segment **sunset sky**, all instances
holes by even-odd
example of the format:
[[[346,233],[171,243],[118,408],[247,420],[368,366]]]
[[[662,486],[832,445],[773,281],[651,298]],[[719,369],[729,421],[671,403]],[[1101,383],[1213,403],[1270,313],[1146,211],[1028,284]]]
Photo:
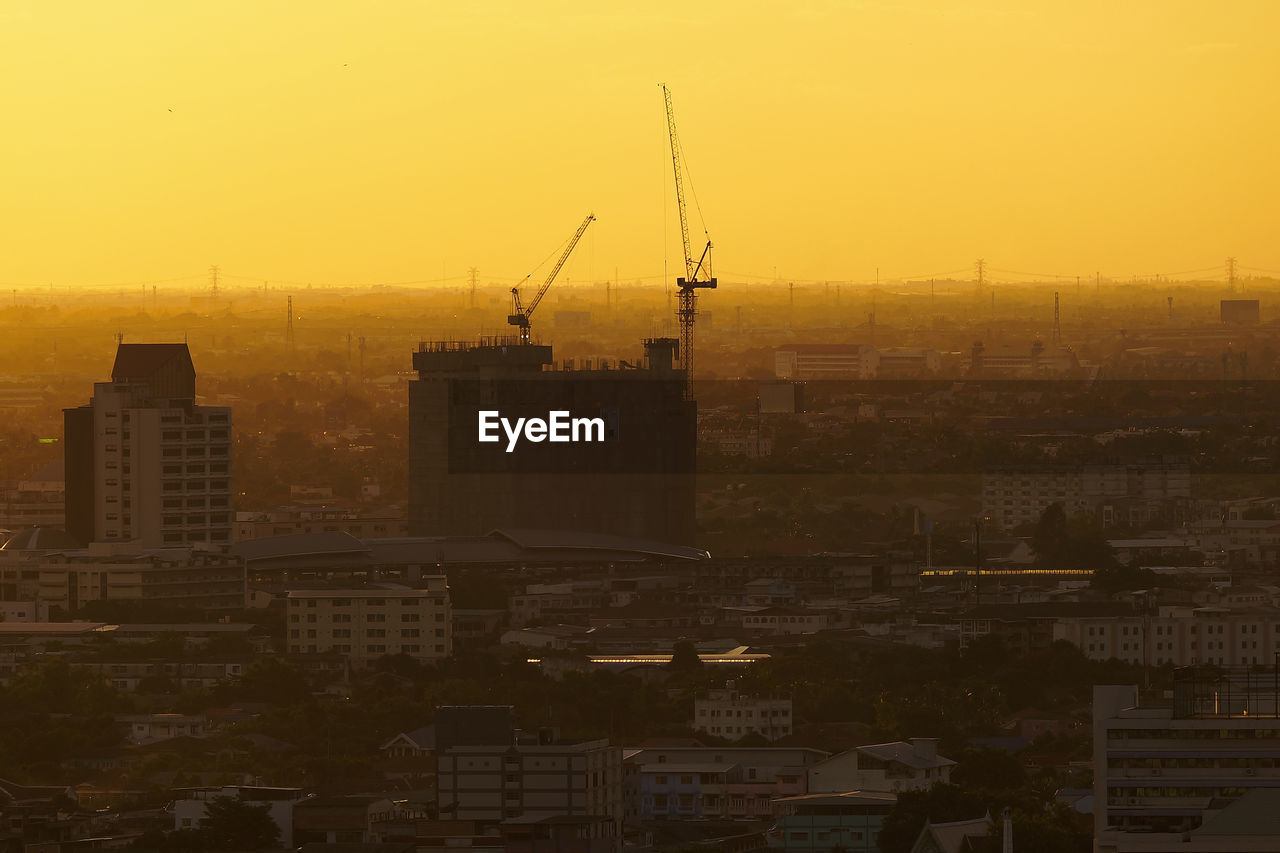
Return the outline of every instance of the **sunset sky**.
[[[1280,197],[1280,2],[958,0],[616,3],[550,2],[75,2],[4,0],[0,13],[0,282],[10,285],[145,282],[198,275],[215,262],[229,275],[281,281],[389,282],[460,278],[471,265],[489,282],[527,274],[570,235],[589,210],[598,216],[565,273],[570,280],[653,277],[681,266],[660,84],[670,84],[690,174],[713,238],[720,277],[868,280],[966,269],[981,255],[993,269],[1123,276],[1217,267],[1231,254],[1246,268],[1280,270],[1277,201]]]

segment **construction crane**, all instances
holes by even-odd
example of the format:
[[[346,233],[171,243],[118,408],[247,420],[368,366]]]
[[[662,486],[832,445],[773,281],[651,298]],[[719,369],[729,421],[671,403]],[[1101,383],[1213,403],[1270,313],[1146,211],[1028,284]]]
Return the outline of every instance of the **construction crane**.
[[[526,306],[522,304],[518,286],[511,289],[512,299],[512,309],[507,319],[509,324],[518,327],[520,343],[526,345],[530,343],[530,317],[546,293],[589,225],[595,218],[593,214],[588,214],[571,239],[530,303]]]
[[[699,258],[695,262],[692,253],[684,192],[680,149],[670,89],[663,83],[663,89],[675,185],[675,192],[682,237],[682,245],[685,267],[685,276],[677,278],[678,294],[677,316],[680,324],[680,364],[685,373],[684,399],[693,400],[694,358],[694,329],[697,313],[696,302],[698,289],[713,289],[717,287],[717,279],[711,274],[711,243],[709,236]]]

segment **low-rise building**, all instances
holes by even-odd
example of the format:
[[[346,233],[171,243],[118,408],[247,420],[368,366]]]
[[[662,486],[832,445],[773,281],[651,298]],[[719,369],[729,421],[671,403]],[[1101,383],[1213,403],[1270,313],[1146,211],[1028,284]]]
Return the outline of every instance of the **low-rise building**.
[[[731,740],[737,740],[749,734],[757,734],[772,742],[793,732],[792,699],[758,697],[740,693],[734,682],[728,682],[724,688],[707,690],[695,698],[693,720],[691,726],[694,730]]]
[[[291,589],[288,594],[287,650],[295,654],[322,654],[331,652],[346,656],[354,668],[365,668],[382,656],[403,654],[422,662],[431,662],[447,658],[452,652],[451,604],[444,576],[423,577],[424,588],[390,586],[310,589]]]
[[[775,832],[776,842],[770,849],[801,853],[825,853],[836,849],[852,853],[874,853],[879,850],[878,837],[883,821],[896,802],[896,795],[887,792],[858,790],[840,793],[818,793],[782,798],[775,803],[778,813]]]
[[[938,783],[949,783],[951,771],[956,762],[937,754],[937,738],[913,738],[908,742],[896,742],[859,746],[833,756],[808,769],[808,793],[840,793],[850,791],[896,792],[927,789]]]
[[[561,740],[552,730],[526,734],[515,729],[513,709],[508,706],[490,707],[437,707],[435,733],[439,811],[442,818],[471,821],[496,828],[510,819],[589,818],[590,837],[612,839],[609,851],[620,851],[623,816],[621,750],[605,740]]]

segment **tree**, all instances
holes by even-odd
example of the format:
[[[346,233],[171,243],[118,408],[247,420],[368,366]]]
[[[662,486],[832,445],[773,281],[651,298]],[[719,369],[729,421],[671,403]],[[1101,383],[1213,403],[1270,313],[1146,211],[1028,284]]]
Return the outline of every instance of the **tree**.
[[[885,853],[909,853],[926,822],[944,822],[977,818],[986,813],[986,807],[977,794],[963,790],[958,785],[938,784],[927,790],[903,791],[884,821],[879,836],[879,847]]]
[[[200,829],[210,849],[217,850],[249,851],[276,848],[279,843],[280,829],[270,815],[267,804],[257,805],[230,797],[218,797],[208,801],[205,817],[200,820]]]
[[[674,644],[672,658],[668,666],[672,670],[687,672],[694,672],[700,670],[703,664],[693,643],[686,640],[681,640]]]
[[[1096,519],[1090,516],[1079,515],[1068,518],[1061,502],[1055,502],[1045,509],[1031,537],[1031,545],[1035,553],[1035,565],[1053,568],[1090,568],[1096,570],[1110,569],[1117,565],[1113,550]]]

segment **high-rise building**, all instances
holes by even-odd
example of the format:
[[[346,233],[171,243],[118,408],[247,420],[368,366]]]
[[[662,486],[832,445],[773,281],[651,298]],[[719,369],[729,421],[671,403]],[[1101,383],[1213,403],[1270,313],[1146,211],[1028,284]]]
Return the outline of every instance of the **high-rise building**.
[[[637,364],[600,362],[554,365],[551,347],[500,339],[474,343],[444,342],[422,343],[412,359],[419,377],[410,384],[409,529],[415,536],[473,536],[514,529],[568,530],[687,545],[693,542],[695,522],[696,403],[683,398],[684,374],[673,366],[678,344],[673,338],[646,340],[644,359]],[[480,441],[479,419],[485,411],[515,423],[521,418],[543,420],[543,433],[528,430],[512,442],[503,428],[493,428],[489,441]],[[582,441],[561,441],[544,431],[551,412],[562,412],[597,425],[581,431]]]
[[[110,382],[97,382],[89,405],[64,410],[64,444],[67,532],[80,541],[132,541],[143,547],[230,543],[233,517],[231,502],[231,409],[195,405],[195,370],[186,344],[120,344],[118,348]]]

